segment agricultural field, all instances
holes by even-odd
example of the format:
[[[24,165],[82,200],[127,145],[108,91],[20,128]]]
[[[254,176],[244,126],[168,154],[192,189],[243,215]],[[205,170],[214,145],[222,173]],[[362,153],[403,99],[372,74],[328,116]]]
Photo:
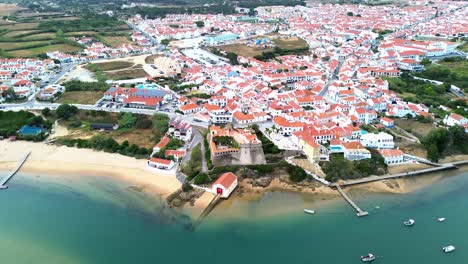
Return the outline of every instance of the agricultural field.
[[[39,24],[34,22],[32,23],[12,23],[5,25],[0,26],[0,30],[5,29],[14,30],[12,31],[27,30],[32,30],[37,29],[37,28]]]
[[[21,10],[24,10],[25,8],[17,6],[16,4],[0,4],[0,16],[8,16],[13,14]]]
[[[0,42],[0,49],[7,51],[21,49],[26,49],[29,47],[39,45],[48,45],[49,42],[47,41],[30,41],[28,42]]]
[[[57,51],[68,52],[72,53],[81,51],[83,46],[75,42],[66,40],[63,36],[69,37],[70,36],[80,37],[87,36],[101,38],[105,44],[112,46],[117,46],[122,43],[129,43],[130,41],[127,37],[130,31],[129,27],[123,23],[111,18],[98,16],[90,18],[89,17],[83,18],[73,16],[60,12],[45,12],[39,13],[28,10],[20,9],[15,10],[10,8],[14,14],[15,21],[4,21],[8,24],[0,24],[0,47],[3,56],[10,57],[44,57],[46,52]]]
[[[126,36],[100,36],[100,40],[105,44],[111,47],[117,47],[121,45],[122,44],[130,44],[133,42]]]
[[[97,91],[66,91],[60,98],[57,102],[57,103],[68,104],[94,104],[100,99],[103,97],[103,92]]]
[[[67,52],[71,53],[80,51],[83,49],[78,47],[65,44],[53,44],[55,45],[50,45],[39,47],[28,49],[22,49],[8,52],[8,54],[14,57],[36,57],[42,54],[44,54],[51,51],[58,51]]]

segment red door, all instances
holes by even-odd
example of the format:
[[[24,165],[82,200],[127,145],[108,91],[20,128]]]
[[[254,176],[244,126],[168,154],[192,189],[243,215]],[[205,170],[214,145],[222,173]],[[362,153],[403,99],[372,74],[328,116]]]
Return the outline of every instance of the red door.
[[[222,188],[217,188],[217,194],[222,195],[223,193],[223,192]]]

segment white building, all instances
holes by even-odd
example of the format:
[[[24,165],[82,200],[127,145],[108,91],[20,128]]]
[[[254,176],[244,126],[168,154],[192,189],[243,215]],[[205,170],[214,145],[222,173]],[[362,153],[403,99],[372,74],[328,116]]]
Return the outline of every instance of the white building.
[[[450,113],[452,114],[446,116],[443,121],[444,124],[448,126],[452,126],[457,125],[463,126],[468,125],[468,119],[460,115],[454,113]]]
[[[158,158],[152,158],[147,161],[147,165],[150,167],[151,167],[164,170],[171,170],[175,165],[175,163],[171,160],[162,159]]]
[[[233,191],[237,186],[238,184],[238,180],[236,175],[230,172],[228,172],[223,174],[213,183],[212,188],[213,192],[217,194],[221,195],[222,198],[228,198]]]
[[[407,163],[407,162],[404,157],[404,153],[400,150],[396,149],[378,149],[379,153],[381,154],[384,159],[385,163],[388,165],[398,165],[403,163]]]
[[[381,132],[377,134],[370,133],[361,135],[360,141],[362,145],[366,146],[364,147],[383,149],[393,149],[395,145],[393,141],[393,136],[389,134],[384,132]]]
[[[169,124],[169,128],[168,132],[174,137],[184,141],[186,142],[190,141],[192,137],[193,129],[191,125],[183,120],[181,117],[175,117],[170,120]]]

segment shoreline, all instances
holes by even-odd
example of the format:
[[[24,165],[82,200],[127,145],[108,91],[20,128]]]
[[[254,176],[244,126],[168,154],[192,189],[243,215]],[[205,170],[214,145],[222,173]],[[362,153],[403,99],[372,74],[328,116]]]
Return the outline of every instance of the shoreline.
[[[146,169],[146,160],[140,160],[120,155],[86,149],[71,148],[64,146],[54,146],[37,143],[21,141],[14,142],[0,141],[0,171],[8,172],[14,168],[25,153],[32,150],[31,156],[20,171],[31,174],[37,174],[55,180],[65,180],[69,179],[80,180],[89,177],[105,178],[113,180],[121,181],[147,194],[164,198],[181,187],[180,182],[173,176],[156,173]],[[252,186],[253,179],[244,179],[240,181],[238,186],[230,199],[223,201],[218,207],[223,210],[216,211],[229,211],[234,204],[256,202],[271,192],[293,193],[301,196],[304,205],[322,208],[341,199],[340,195],[332,189],[314,182],[310,185],[305,186],[295,183],[290,183],[287,179],[287,175],[281,174],[276,176],[267,187]],[[406,194],[429,186],[434,183],[443,179],[445,173],[432,173],[423,177],[417,177],[409,179],[395,179],[368,183],[344,189],[345,191],[360,194]],[[192,215],[198,215],[211,201],[213,195],[205,193],[192,205],[185,205],[182,210]],[[427,165],[419,164],[394,167],[389,168],[391,173],[395,173],[407,170],[420,169]],[[445,158],[444,162],[462,159],[466,159],[466,155]],[[274,209],[270,214],[278,214],[287,213],[289,209]],[[464,166],[458,172],[466,172],[468,166]]]
[[[181,185],[175,177],[156,173],[146,169],[146,160],[138,160],[133,158],[120,155],[86,149],[71,148],[64,146],[57,147],[38,143],[20,141],[14,142],[0,141],[0,170],[7,172],[15,167],[22,156],[29,151],[32,152],[29,158],[19,172],[38,174],[42,176],[60,178],[64,175],[73,175],[75,179],[91,176],[94,177],[104,177],[122,181],[131,185],[136,185],[152,195],[158,195],[164,197],[178,189]]]

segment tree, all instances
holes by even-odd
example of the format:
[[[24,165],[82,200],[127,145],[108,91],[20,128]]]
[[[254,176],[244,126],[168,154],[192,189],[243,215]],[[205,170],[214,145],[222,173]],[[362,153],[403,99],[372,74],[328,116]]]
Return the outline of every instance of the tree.
[[[120,114],[120,116],[118,122],[120,128],[130,128],[134,127],[137,120],[137,119],[132,113],[126,112],[127,113]]]
[[[423,58],[420,63],[422,65],[427,66],[433,63],[432,62],[432,61],[427,58]]]
[[[353,12],[347,12],[347,16],[354,16]]]
[[[169,39],[164,39],[160,41],[161,45],[166,45],[164,46],[170,45],[168,44],[172,41]]]
[[[427,158],[432,161],[434,162],[438,162],[439,158],[439,151],[436,145],[435,144],[431,144],[427,149]]]
[[[195,23],[198,28],[203,28],[205,25],[206,24],[202,21],[196,21]]]
[[[75,106],[74,106],[67,104],[62,104],[57,108],[56,113],[58,118],[62,118],[67,119],[73,116],[78,113],[78,108]]]
[[[226,56],[229,60],[232,65],[237,65],[239,64],[238,59],[238,55],[235,53],[231,52],[227,52]]]
[[[47,108],[44,108],[41,112],[42,115],[47,117],[48,116],[50,115],[51,111],[50,109],[46,107]]]
[[[15,101],[17,100],[17,96],[14,90],[11,87],[7,89],[2,92],[2,97],[4,98],[8,101]]]
[[[465,128],[461,126],[457,125],[456,125],[449,128],[449,131],[453,140],[453,143],[454,147],[463,153],[468,153],[468,133],[465,132]]]

